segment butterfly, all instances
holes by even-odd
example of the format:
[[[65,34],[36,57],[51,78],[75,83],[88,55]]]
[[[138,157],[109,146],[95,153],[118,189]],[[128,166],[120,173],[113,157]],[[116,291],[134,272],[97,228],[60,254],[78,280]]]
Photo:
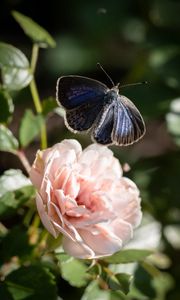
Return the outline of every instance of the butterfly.
[[[133,103],[126,97],[120,94],[119,93],[119,85],[114,85],[110,90],[105,84],[93,79],[85,77],[73,75],[59,77],[57,82],[56,95],[57,101],[65,110],[65,124],[70,131],[77,132],[90,131],[92,140],[103,145],[111,145],[113,144],[121,146],[126,146],[132,144],[142,138],[145,133],[145,125],[142,117],[139,111]]]

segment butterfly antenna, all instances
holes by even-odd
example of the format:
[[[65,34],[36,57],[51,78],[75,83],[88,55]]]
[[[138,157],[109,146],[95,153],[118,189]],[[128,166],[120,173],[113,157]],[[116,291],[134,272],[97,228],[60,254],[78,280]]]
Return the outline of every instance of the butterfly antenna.
[[[114,87],[115,85],[112,79],[105,70],[100,63],[97,63],[97,65],[105,74],[108,78],[112,84]]]
[[[139,82],[135,83],[127,84],[120,86],[120,84],[119,82],[118,87],[119,87],[123,88],[121,87],[133,86],[137,85],[148,84],[148,82],[146,81],[142,81],[144,82]]]

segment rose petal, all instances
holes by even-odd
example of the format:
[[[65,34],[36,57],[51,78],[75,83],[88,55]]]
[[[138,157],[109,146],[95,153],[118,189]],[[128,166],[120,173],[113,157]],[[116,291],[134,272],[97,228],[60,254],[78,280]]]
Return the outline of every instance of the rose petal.
[[[133,228],[140,224],[142,215],[140,205],[139,191],[136,186],[130,179],[122,177],[122,169],[120,163],[113,155],[112,151],[106,147],[96,144],[91,145],[83,151],[80,144],[74,140],[64,140],[64,141],[38,153],[31,169],[31,180],[38,190],[36,199],[38,211],[44,225],[51,234],[56,237],[62,233],[65,237],[63,242],[65,250],[70,254],[76,257],[85,258],[94,258],[111,255],[122,248],[133,236]]]
[[[88,259],[92,259],[96,257],[94,251],[90,248],[84,243],[75,242],[65,237],[63,239],[63,247],[65,251],[66,252],[70,255],[71,255],[77,258]]]
[[[86,230],[87,229],[80,229],[79,232],[85,244],[92,249],[95,253],[95,257],[107,256],[112,254],[121,249],[122,245],[122,240],[120,239],[115,235],[114,235],[112,231],[104,228],[100,225],[95,226],[90,229]],[[66,249],[68,252],[67,248]]]
[[[45,206],[43,203],[42,199],[38,193],[36,195],[36,203],[38,212],[42,222],[45,228],[56,238],[58,236],[57,232],[53,226],[48,215],[46,211]]]

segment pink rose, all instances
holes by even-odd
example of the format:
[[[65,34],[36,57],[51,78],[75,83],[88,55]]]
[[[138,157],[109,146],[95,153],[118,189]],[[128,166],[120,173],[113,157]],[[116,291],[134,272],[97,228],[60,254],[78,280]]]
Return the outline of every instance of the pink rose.
[[[30,172],[31,181],[38,189],[36,199],[38,212],[43,223],[47,230],[55,237],[62,233],[64,235],[63,246],[66,252],[75,257],[82,258],[94,258],[111,255],[122,248],[133,236],[133,229],[139,225],[142,215],[140,205],[139,191],[134,183],[129,179],[122,176],[122,169],[117,159],[113,157],[113,152],[106,147],[96,144],[92,144],[82,151],[81,145],[75,140],[65,140],[43,151],[38,151],[37,155]]]

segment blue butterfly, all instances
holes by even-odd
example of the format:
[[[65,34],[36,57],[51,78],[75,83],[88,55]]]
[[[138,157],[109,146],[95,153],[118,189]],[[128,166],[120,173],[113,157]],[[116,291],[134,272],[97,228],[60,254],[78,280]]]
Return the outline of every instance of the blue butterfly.
[[[58,79],[56,94],[58,104],[62,106],[66,111],[65,118],[65,123],[68,129],[74,132],[90,131],[92,140],[100,144],[107,145],[116,144],[114,145],[124,146],[132,144],[142,138],[145,133],[145,125],[142,116],[134,104],[126,97],[119,94],[119,84],[115,86],[115,85],[110,89],[104,84],[98,81],[86,77],[69,75],[71,76],[63,76]]]

